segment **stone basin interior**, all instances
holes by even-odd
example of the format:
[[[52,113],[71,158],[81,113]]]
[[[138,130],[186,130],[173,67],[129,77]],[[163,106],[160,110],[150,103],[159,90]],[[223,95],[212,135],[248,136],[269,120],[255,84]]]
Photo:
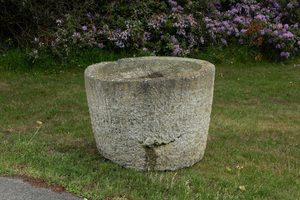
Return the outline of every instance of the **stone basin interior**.
[[[185,76],[191,75],[200,70],[201,70],[202,66],[200,63],[190,61],[182,59],[175,58],[165,59],[157,59],[153,58],[149,59],[121,59],[117,61],[113,62],[109,62],[98,69],[98,77],[106,79],[149,79],[166,77],[167,78]]]

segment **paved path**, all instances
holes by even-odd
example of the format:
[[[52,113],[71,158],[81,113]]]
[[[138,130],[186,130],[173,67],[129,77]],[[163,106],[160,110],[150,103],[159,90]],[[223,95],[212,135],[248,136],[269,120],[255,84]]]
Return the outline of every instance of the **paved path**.
[[[0,177],[0,200],[84,200],[81,198],[76,197],[64,192],[62,193],[56,193],[50,190],[50,189],[35,187],[30,185],[29,183],[25,182],[21,179],[14,178]]]

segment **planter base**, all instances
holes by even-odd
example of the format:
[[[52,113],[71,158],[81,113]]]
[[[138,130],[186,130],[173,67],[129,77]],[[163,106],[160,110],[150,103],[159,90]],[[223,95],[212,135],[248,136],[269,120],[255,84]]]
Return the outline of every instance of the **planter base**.
[[[138,58],[121,59],[115,62],[104,62],[89,66],[85,72],[86,89],[92,124],[96,142],[99,152],[106,158],[122,166],[139,170],[175,170],[193,165],[203,158],[207,138],[213,94],[214,74],[214,66],[209,62],[193,59],[169,57],[142,57]]]

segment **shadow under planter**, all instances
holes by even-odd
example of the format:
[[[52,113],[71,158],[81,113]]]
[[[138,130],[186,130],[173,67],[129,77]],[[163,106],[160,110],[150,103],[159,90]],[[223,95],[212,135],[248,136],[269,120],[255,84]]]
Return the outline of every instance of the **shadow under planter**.
[[[193,165],[202,159],[206,146],[213,95],[214,76],[215,70],[214,65],[206,61],[188,58],[166,57],[141,57],[123,59],[113,62],[103,62],[89,66],[85,72],[85,84],[94,135],[99,152],[106,158],[122,166],[139,170],[175,170]]]

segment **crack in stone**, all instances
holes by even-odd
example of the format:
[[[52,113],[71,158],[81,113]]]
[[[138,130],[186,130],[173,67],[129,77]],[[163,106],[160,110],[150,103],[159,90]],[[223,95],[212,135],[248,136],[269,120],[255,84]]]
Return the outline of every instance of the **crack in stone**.
[[[147,137],[145,141],[143,142],[143,146],[146,147],[152,148],[155,147],[164,146],[169,144],[173,142],[182,137],[182,135],[179,135],[179,136],[171,140],[166,142],[167,141],[157,141],[157,140],[150,137]]]
[[[149,137],[143,142],[143,147],[145,150],[145,167],[143,167],[149,171],[151,171],[155,170],[155,168],[158,156],[155,150],[155,148],[168,145],[168,144],[172,143],[181,137],[183,136],[181,135],[179,135],[179,136],[173,139],[168,142],[160,142],[156,141]]]

